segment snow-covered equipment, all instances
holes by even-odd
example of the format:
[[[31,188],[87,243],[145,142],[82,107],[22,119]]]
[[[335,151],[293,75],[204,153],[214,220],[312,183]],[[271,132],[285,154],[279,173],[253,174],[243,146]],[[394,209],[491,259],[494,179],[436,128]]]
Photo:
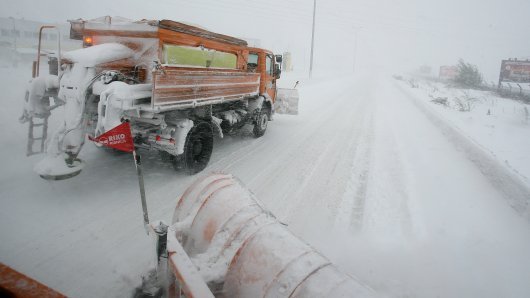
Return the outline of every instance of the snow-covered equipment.
[[[53,109],[63,104],[57,97],[59,85],[58,72],[60,61],[60,30],[55,26],[42,26],[39,31],[39,41],[37,53],[37,61],[34,62],[33,67],[32,79],[26,89],[23,113],[19,120],[22,123],[29,122],[28,133],[28,137],[26,155],[28,156],[45,152],[44,151],[48,133],[48,119]],[[48,75],[39,76],[41,49],[41,40],[43,31],[50,29],[55,30],[57,35],[57,54],[51,55],[49,63],[50,71]],[[35,127],[40,127],[40,133],[36,132],[41,136],[35,136]],[[35,150],[34,142],[39,140],[39,148]],[[52,98],[54,102],[53,106],[51,103]]]
[[[287,114],[296,115],[298,114],[298,110],[299,94],[297,89],[278,88],[276,101],[275,102],[275,111],[282,114]]]
[[[277,88],[276,100],[274,103],[274,107],[275,111],[281,114],[297,115],[298,113],[299,94],[297,88],[299,81],[297,81],[292,89],[286,88]],[[280,60],[281,62],[281,57]]]
[[[171,224],[168,226],[161,222],[151,224],[156,239],[157,265],[157,274],[152,275],[158,280],[159,290],[169,297],[179,297],[183,293],[185,297],[375,297],[374,291],[353,278],[341,272],[326,258],[287,230],[286,226],[277,220],[271,213],[266,211],[254,195],[232,176],[218,173],[200,178],[185,191],[178,201]]]
[[[60,53],[60,44],[50,71],[58,88],[54,97],[59,102],[64,103],[64,122],[46,146],[46,158],[35,168],[41,176],[48,179],[62,179],[79,173],[82,165],[78,157],[87,135],[96,137],[127,119],[131,124],[135,146],[139,148],[158,151],[175,165],[175,169],[185,169],[191,174],[202,171],[208,164],[213,148],[213,139],[216,134],[220,136],[237,131],[248,124],[253,125],[254,137],[261,137],[266,131],[268,121],[272,120],[277,94],[276,81],[281,76],[281,56],[264,49],[248,47],[246,41],[192,26],[168,20],[155,21],[151,20],[132,21],[120,18],[103,17],[95,20],[71,20],[70,38],[83,40],[83,49]],[[28,90],[39,89],[38,84],[51,76],[39,74],[40,52],[34,67],[35,76]]]
[[[45,142],[47,138],[48,124],[48,117],[38,117],[34,115],[34,116],[30,117],[28,121],[29,122],[28,137],[27,147],[26,154],[28,156],[44,152]],[[40,137],[35,137],[35,127],[41,127]],[[39,151],[34,151],[34,145],[35,141],[40,141],[39,147],[40,147]],[[39,119],[40,118],[41,122],[36,124],[35,119]]]

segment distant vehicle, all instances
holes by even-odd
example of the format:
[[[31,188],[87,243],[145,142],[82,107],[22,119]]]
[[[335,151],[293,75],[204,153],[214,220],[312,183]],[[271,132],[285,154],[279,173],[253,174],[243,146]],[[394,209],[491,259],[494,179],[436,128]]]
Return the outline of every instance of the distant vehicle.
[[[214,133],[221,135],[238,130],[246,124],[252,124],[254,137],[261,137],[265,132],[275,110],[274,104],[278,99],[276,80],[280,78],[282,57],[264,49],[248,47],[246,41],[170,20],[133,22],[121,20],[114,22],[110,17],[89,21],[81,20],[71,21],[71,38],[82,39],[84,48],[64,53],[59,52],[50,57],[50,74],[40,75],[40,53],[34,65],[34,78],[26,96],[26,113],[20,120],[28,122],[33,115],[47,120],[50,98],[66,105],[65,124],[49,143],[46,158],[36,169],[42,177],[52,179],[72,176],[72,172],[80,172],[81,162],[77,157],[84,143],[86,134],[98,136],[121,123],[125,119],[130,121],[135,144],[139,148],[158,150],[179,169],[184,168],[191,174],[197,173],[206,167],[212,154]],[[28,144],[28,155],[33,153],[33,130],[34,122],[30,120],[30,130]],[[286,90],[291,101],[297,102],[297,92]],[[54,26],[44,26],[41,31],[50,29]],[[287,107],[285,103],[280,105],[283,111]],[[44,146],[41,138],[41,152]]]

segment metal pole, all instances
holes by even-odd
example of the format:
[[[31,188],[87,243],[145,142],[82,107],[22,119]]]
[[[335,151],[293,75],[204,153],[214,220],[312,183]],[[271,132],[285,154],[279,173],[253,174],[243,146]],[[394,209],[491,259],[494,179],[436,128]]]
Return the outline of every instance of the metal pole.
[[[140,155],[137,154],[135,149],[133,152],[133,156],[135,163],[138,178],[140,191],[141,199],[141,203],[143,212],[144,226],[146,230],[147,234],[149,234],[149,221],[146,200],[144,182],[142,170],[141,165],[141,160]]]
[[[58,71],[58,75],[60,79],[61,77],[62,71],[61,64],[62,66],[61,57],[61,33],[59,27],[56,27],[57,33],[57,57]]]
[[[354,49],[353,66],[353,72],[355,72],[356,64],[357,47],[358,39],[358,31],[355,27],[355,38]]]
[[[58,76],[61,77],[62,71],[61,64],[62,66],[61,57],[61,33],[59,27],[55,26],[42,26],[39,32],[38,56],[37,63],[38,67],[36,73],[38,77],[40,68],[40,63],[41,37],[43,29],[47,29],[47,28],[51,29],[55,29],[57,33],[57,54],[56,52],[57,58],[58,72]]]
[[[312,76],[313,65],[314,47],[315,26],[316,8],[316,0],[314,0],[313,18],[312,29],[311,49],[310,62],[309,78],[313,77]]]

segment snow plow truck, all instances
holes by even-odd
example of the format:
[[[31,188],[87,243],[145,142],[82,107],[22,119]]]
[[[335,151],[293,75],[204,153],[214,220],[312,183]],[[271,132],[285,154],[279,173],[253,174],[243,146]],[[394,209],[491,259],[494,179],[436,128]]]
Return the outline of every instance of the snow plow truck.
[[[214,135],[223,136],[237,131],[246,125],[253,125],[253,136],[261,138],[276,110],[290,113],[297,112],[298,95],[296,89],[278,89],[275,82],[280,78],[282,57],[264,49],[249,47],[246,41],[170,20],[150,20],[132,21],[116,18],[104,17],[96,20],[71,20],[70,38],[84,41],[82,49],[61,53],[59,37],[56,53],[48,57],[49,72],[41,75],[41,57],[40,38],[37,60],[33,65],[33,78],[26,91],[24,112],[20,120],[29,124],[27,155],[46,152],[46,157],[35,166],[35,170],[42,178],[55,180],[73,177],[81,171],[84,163],[77,157],[87,137],[96,137],[125,121],[130,121],[135,147],[159,151],[162,158],[171,161],[177,169],[183,169],[192,175],[207,167],[212,151]],[[64,104],[64,123],[47,142],[48,118],[52,109]],[[39,36],[46,30],[60,30],[53,26],[42,26]],[[35,127],[42,127],[42,136],[35,137]]]

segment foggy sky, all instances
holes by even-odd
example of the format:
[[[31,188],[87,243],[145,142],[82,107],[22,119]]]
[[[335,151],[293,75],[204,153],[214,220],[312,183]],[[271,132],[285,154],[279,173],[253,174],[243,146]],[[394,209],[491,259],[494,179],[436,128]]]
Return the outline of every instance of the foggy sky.
[[[487,81],[497,81],[501,59],[513,57],[530,58],[530,41],[528,37],[530,1],[520,0],[495,1],[491,0],[446,0],[442,1],[400,0],[355,1],[339,0],[317,0],[317,11],[315,51],[315,71],[343,70],[352,70],[356,30],[358,35],[357,70],[362,71],[381,69],[392,71],[410,70],[424,64],[432,66],[434,74],[440,65],[454,65],[460,57],[479,66]],[[48,22],[63,22],[67,19],[81,18],[89,19],[105,15],[120,16],[132,19],[170,19],[197,24],[216,32],[242,37],[261,39],[261,46],[277,52],[289,51],[293,53],[294,67],[298,70],[307,69],[309,63],[311,24],[313,0],[187,0],[120,0],[62,1],[0,0],[1,5],[0,16]]]

